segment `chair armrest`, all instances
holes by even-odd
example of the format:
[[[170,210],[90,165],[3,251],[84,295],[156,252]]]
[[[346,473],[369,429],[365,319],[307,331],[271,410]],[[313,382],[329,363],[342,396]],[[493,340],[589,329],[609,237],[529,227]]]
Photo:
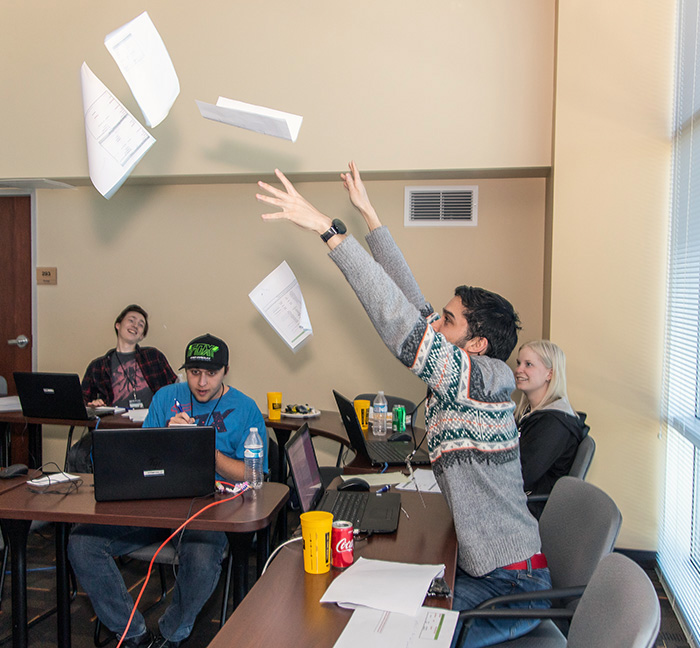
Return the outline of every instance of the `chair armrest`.
[[[533,600],[556,599],[579,597],[583,594],[585,586],[577,586],[576,587],[545,589],[547,590],[539,590],[531,592],[524,592],[496,597],[487,600],[477,606],[477,610],[492,608],[497,605]]]
[[[549,494],[529,494],[531,495],[527,495],[527,501],[528,503],[535,502],[545,502],[549,499]]]
[[[466,621],[464,620],[479,618],[526,618],[549,619],[571,619],[575,611],[571,610],[558,608],[505,608],[503,609],[480,609],[466,610],[459,613],[459,620]]]

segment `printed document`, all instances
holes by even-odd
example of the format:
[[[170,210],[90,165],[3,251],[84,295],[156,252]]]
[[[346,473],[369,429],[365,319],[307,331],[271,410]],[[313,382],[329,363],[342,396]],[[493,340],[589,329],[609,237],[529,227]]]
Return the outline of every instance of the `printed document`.
[[[410,616],[367,608],[357,608],[333,648],[355,648],[359,646],[366,648],[449,648],[458,621],[458,612],[439,608],[421,607],[416,616]]]
[[[216,105],[195,100],[203,117],[263,134],[285,139],[295,142],[298,136],[303,120],[302,116],[297,115],[221,97],[219,97]]]
[[[299,284],[289,265],[284,261],[257,286],[249,293],[249,297],[256,308],[294,353],[304,345],[313,334],[310,320]]]
[[[107,199],[112,197],[153,144],[155,140],[94,74],[84,61],[81,68],[82,95],[89,171],[91,181],[97,190]]]
[[[116,62],[141,109],[147,126],[155,127],[165,119],[180,91],[179,80],[164,43],[147,12],[144,12],[135,19],[106,36],[104,42],[106,47]]]

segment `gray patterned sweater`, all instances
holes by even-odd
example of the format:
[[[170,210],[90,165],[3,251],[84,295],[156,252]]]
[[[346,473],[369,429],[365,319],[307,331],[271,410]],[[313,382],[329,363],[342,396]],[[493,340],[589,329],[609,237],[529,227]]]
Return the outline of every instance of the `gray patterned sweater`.
[[[529,558],[541,548],[537,523],[527,510],[520,467],[517,430],[513,416],[514,406],[509,394],[515,389],[513,374],[504,362],[484,356],[470,356],[434,331],[430,323],[437,316],[424,298],[404,258],[387,229],[383,226],[366,236],[374,260],[351,235],[330,253],[363,305],[381,338],[394,355],[429,386],[431,393],[426,405],[426,427],[433,471],[452,512],[459,545],[458,565],[472,576],[482,576],[500,567]]]

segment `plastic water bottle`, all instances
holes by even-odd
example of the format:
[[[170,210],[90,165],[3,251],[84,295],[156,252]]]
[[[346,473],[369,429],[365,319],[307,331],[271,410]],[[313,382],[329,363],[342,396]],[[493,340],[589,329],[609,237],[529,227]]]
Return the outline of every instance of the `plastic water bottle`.
[[[386,436],[387,430],[387,424],[388,404],[383,391],[379,391],[376,396],[373,402],[373,434],[376,436]]]
[[[249,434],[245,442],[244,447],[245,480],[250,484],[250,487],[256,490],[262,488],[263,476],[263,443],[256,427],[251,427]]]

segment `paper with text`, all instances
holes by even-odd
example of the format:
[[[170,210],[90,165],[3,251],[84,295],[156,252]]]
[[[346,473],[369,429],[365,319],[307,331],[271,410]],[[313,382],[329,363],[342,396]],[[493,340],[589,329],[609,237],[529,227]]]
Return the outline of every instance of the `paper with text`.
[[[298,136],[303,120],[302,116],[297,115],[221,97],[219,97],[216,105],[195,100],[203,117],[263,134],[285,139],[295,142]]]
[[[180,91],[179,80],[164,43],[147,12],[144,12],[135,19],[106,36],[104,42],[106,47],[116,62],[141,109],[146,123],[150,127],[155,127],[165,119]]]
[[[284,261],[249,293],[249,297],[256,308],[294,353],[305,344],[313,334],[312,328],[299,283],[288,264]]]
[[[441,491],[439,486],[431,469],[415,469],[413,473],[415,480],[411,479],[407,480],[404,479],[402,483],[397,486],[397,489],[413,491],[419,490],[425,493],[440,493]]]
[[[437,608],[421,607],[416,616],[410,616],[368,608],[357,608],[333,648],[355,648],[359,646],[366,648],[449,648],[458,619],[458,612]]]
[[[112,197],[153,144],[155,140],[94,74],[84,61],[81,68],[82,95],[89,171],[91,181],[97,190],[107,199]]]

